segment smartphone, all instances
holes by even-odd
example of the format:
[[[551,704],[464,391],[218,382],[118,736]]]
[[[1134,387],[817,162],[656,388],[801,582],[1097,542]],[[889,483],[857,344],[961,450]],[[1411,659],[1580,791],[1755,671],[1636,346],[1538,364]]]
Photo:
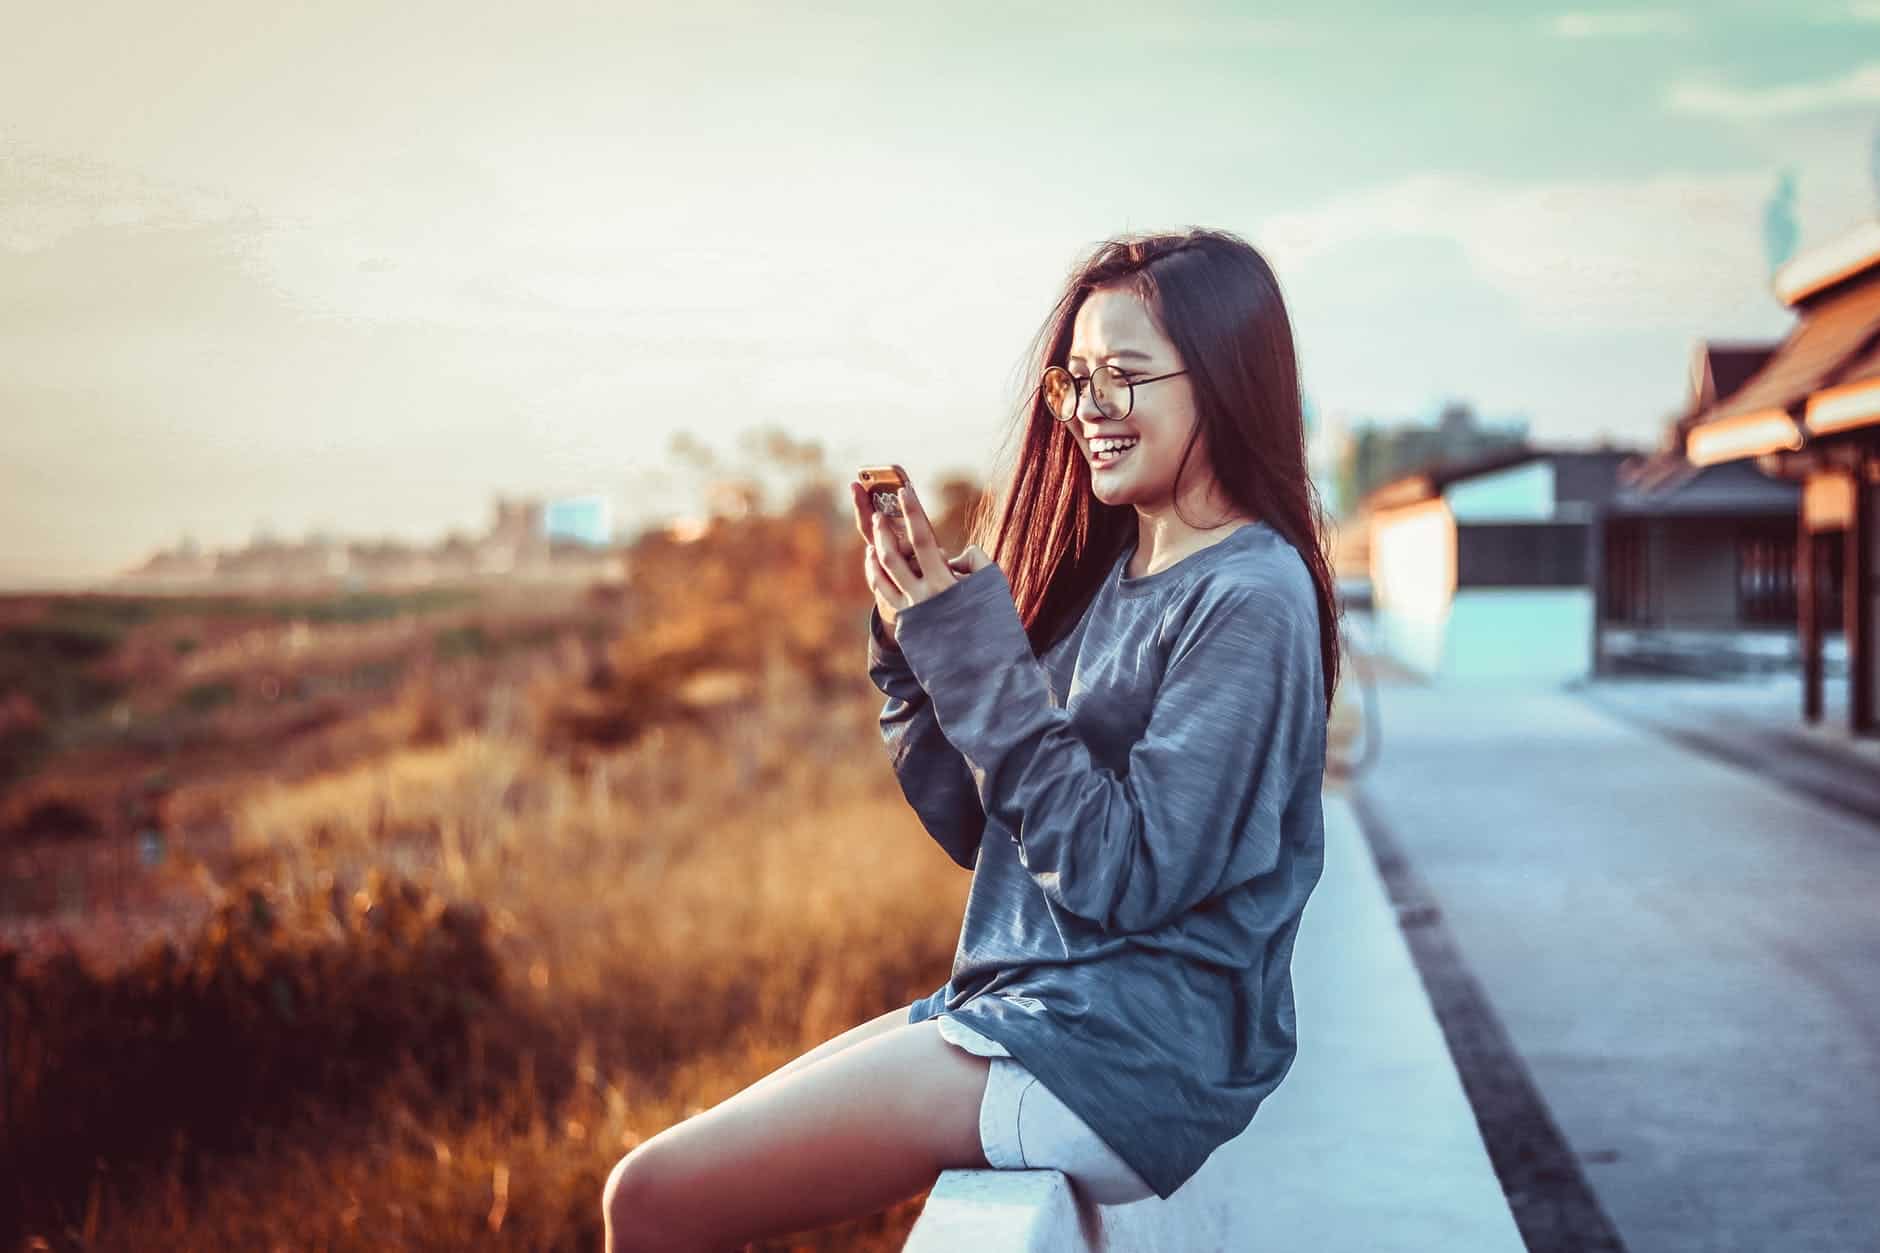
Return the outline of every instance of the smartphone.
[[[895,535],[895,546],[914,568],[914,574],[921,572],[921,563],[914,558],[914,549],[908,545],[908,526],[901,511],[901,500],[894,494],[908,484],[908,472],[897,465],[866,465],[855,471],[855,480],[861,484],[874,504],[874,512],[888,518],[889,528]],[[948,558],[948,568],[960,571],[963,566]]]
[[[903,517],[896,492],[910,484],[909,476],[898,463],[884,466],[863,466],[857,472],[857,479],[869,494],[876,511],[896,521]]]
[[[908,560],[918,575],[919,569],[907,536],[904,516],[896,492],[910,483],[906,470],[898,464],[860,467],[855,475],[870,497],[875,512],[889,519],[889,529],[903,557]]]

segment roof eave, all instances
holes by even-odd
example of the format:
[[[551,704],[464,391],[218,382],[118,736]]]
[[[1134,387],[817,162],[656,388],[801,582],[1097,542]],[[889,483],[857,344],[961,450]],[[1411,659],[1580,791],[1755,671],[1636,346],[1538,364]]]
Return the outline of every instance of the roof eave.
[[[1838,238],[1794,258],[1776,270],[1772,284],[1778,298],[1792,308],[1813,296],[1854,277],[1880,264],[1880,219],[1864,223]]]

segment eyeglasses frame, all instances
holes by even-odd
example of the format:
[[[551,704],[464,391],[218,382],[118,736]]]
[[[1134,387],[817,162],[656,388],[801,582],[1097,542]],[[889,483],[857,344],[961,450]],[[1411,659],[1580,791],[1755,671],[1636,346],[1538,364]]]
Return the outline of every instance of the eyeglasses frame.
[[[1185,369],[1139,379],[1131,379],[1126,372],[1114,364],[1107,363],[1099,366],[1097,370],[1110,370],[1122,378],[1128,391],[1128,404],[1124,413],[1117,417],[1103,412],[1101,405],[1097,405],[1099,413],[1113,421],[1124,421],[1133,413],[1134,391],[1138,385],[1150,383],[1188,373]],[[1054,364],[1046,368],[1046,376],[1054,369],[1062,371],[1073,383],[1073,402],[1070,416],[1061,416],[1053,410],[1051,416],[1057,421],[1066,423],[1074,419],[1081,404],[1081,398],[1084,387],[1091,385],[1097,371],[1081,378],[1062,366]],[[1039,396],[1043,399],[1044,379],[1041,378],[1038,386]]]

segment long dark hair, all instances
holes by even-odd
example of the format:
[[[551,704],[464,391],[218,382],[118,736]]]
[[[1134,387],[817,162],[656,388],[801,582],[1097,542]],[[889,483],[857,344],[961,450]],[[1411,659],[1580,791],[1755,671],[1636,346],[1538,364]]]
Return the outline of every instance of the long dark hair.
[[[1105,504],[1092,494],[1089,467],[1069,429],[1049,413],[1037,384],[1046,365],[1065,365],[1077,312],[1092,290],[1116,284],[1135,292],[1181,355],[1196,400],[1197,422],[1177,472],[1178,488],[1197,440],[1205,439],[1222,492],[1242,513],[1267,523],[1301,554],[1317,585],[1326,706],[1331,709],[1339,674],[1339,610],[1322,505],[1307,469],[1302,398],[1291,327],[1276,277],[1261,254],[1241,238],[1223,230],[1191,229],[1182,233],[1120,236],[1100,244],[1075,268],[1025,361],[1032,387],[1017,413],[1018,451],[998,500],[983,495],[968,520],[969,535],[1005,572],[1035,654],[1040,654],[1070,629],[1138,529],[1133,506]]]

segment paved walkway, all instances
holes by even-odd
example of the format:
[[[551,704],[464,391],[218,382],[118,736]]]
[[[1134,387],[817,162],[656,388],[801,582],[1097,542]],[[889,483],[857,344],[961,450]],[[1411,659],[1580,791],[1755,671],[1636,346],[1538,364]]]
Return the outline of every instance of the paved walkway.
[[[1847,729],[1846,684],[1838,681],[1826,685],[1823,720],[1811,726],[1802,719],[1802,684],[1798,676],[1789,675],[1757,680],[1718,681],[1674,678],[1604,679],[1571,688],[1588,703],[1680,744],[1747,769],[1800,794],[1810,796],[1865,820],[1880,824],[1880,737],[1852,736]]]
[[[1557,686],[1386,681],[1381,690],[1381,753],[1361,792],[1417,875],[1602,1207],[1631,1253],[1870,1249],[1880,1228],[1880,929],[1880,827],[1601,709]]]

